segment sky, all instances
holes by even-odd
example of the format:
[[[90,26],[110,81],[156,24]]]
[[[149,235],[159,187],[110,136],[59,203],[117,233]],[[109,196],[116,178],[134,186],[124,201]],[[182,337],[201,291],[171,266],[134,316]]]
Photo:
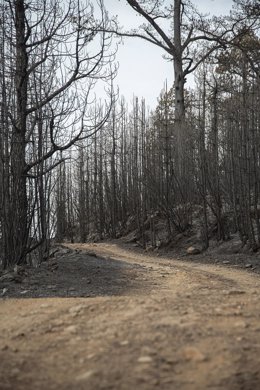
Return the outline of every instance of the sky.
[[[124,43],[119,46],[116,58],[119,64],[118,74],[116,78],[115,83],[119,88],[120,95],[123,95],[128,103],[131,104],[134,95],[140,98],[145,98],[147,105],[152,109],[156,108],[157,99],[167,79],[167,85],[171,86],[173,83],[173,63],[163,58],[163,50],[138,38],[125,38]],[[142,18],[135,13],[127,3],[126,0],[103,0],[109,15],[117,15],[120,25],[127,29],[136,28],[142,23]],[[211,15],[224,15],[228,14],[232,6],[232,0],[192,0],[193,4],[195,4],[202,13],[211,13]]]

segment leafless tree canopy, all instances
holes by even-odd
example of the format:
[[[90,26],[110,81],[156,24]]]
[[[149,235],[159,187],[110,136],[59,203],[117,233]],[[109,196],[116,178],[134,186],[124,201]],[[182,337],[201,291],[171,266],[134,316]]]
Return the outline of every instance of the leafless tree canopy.
[[[5,266],[24,262],[29,252],[35,247],[46,242],[51,235],[51,195],[54,184],[53,178],[48,174],[64,160],[62,153],[77,142],[88,137],[102,126],[110,112],[113,98],[112,82],[115,70],[112,65],[113,55],[110,51],[111,35],[104,32],[94,32],[96,24],[107,28],[109,23],[102,2],[97,2],[94,9],[92,3],[85,3],[82,8],[77,1],[33,1],[28,3],[23,0],[11,1],[1,3],[1,134],[1,215],[1,254]],[[96,83],[104,81],[108,94],[108,103],[104,106],[103,115],[96,120],[90,110],[90,105],[93,101],[92,91]]]

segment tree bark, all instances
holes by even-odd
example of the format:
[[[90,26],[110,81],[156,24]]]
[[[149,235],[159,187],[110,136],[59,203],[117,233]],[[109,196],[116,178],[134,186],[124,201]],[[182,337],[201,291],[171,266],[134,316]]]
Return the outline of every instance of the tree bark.
[[[27,106],[28,76],[27,70],[28,64],[28,60],[26,46],[25,19],[25,5],[23,0],[17,0],[15,3],[15,17],[16,39],[16,68],[15,73],[16,95],[16,103],[17,107],[16,114],[16,120],[12,130],[11,169],[12,180],[10,189],[11,195],[11,204],[10,217],[12,221],[8,235],[8,243],[5,247],[5,256],[11,265],[24,263],[26,259],[26,252],[29,230],[27,214],[28,208],[26,185],[26,163],[25,159],[26,143],[26,134],[27,116],[26,112]]]

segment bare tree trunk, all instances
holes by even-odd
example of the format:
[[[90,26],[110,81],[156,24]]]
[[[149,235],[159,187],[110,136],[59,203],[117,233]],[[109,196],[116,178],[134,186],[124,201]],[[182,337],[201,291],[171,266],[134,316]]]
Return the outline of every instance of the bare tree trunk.
[[[104,194],[103,173],[103,136],[102,131],[100,135],[99,156],[99,192],[98,190],[99,196],[99,236],[101,240],[103,239],[104,231],[105,220],[104,199]]]
[[[174,38],[175,54],[173,58],[174,72],[175,101],[175,119],[176,139],[177,143],[176,154],[176,166],[178,177],[180,177],[185,173],[183,170],[184,158],[185,160],[184,153],[185,153],[184,144],[186,130],[185,125],[185,116],[184,93],[184,83],[185,83],[183,71],[182,55],[181,28],[181,14],[182,0],[174,0]]]
[[[15,7],[16,46],[16,72],[15,76],[16,90],[16,101],[17,107],[15,124],[13,125],[11,159],[11,171],[12,179],[10,191],[11,195],[11,202],[12,206],[10,218],[12,221],[8,235],[8,242],[4,249],[4,256],[9,260],[10,264],[20,264],[26,261],[26,250],[29,231],[28,222],[28,206],[26,188],[26,177],[25,173],[26,169],[25,155],[26,141],[25,137],[26,133],[27,119],[27,112],[28,71],[27,73],[28,62],[26,46],[25,23],[25,5],[23,0],[15,0]]]
[[[206,151],[205,140],[206,118],[206,86],[205,84],[206,80],[205,69],[203,75],[203,80],[202,103],[202,112],[200,124],[200,140],[199,144],[200,154],[200,159],[201,181],[201,190],[203,210],[203,219],[202,236],[205,248],[206,250],[209,246],[208,227],[207,201],[207,168]]]
[[[111,175],[111,222],[112,238],[116,238],[117,230],[118,205],[117,202],[117,188],[116,167],[116,114],[115,109],[112,114],[112,146],[110,163]]]

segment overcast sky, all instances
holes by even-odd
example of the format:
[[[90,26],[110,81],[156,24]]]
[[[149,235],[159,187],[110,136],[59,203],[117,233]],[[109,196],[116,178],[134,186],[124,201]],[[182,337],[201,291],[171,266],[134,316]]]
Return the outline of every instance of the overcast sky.
[[[115,83],[119,85],[120,94],[125,96],[126,100],[130,103],[134,94],[139,97],[144,97],[147,103],[152,109],[156,107],[157,98],[166,80],[169,86],[173,84],[173,64],[162,58],[164,53],[161,49],[139,39],[135,38],[129,38],[124,40],[124,44],[119,46],[117,57],[119,64],[118,74]],[[142,18],[134,12],[125,0],[104,0],[104,4],[110,15],[118,15],[118,20],[121,25],[128,29],[136,27],[142,23]],[[213,15],[227,15],[232,6],[232,0],[193,0],[193,3],[196,4],[199,10],[204,13],[210,13]]]

